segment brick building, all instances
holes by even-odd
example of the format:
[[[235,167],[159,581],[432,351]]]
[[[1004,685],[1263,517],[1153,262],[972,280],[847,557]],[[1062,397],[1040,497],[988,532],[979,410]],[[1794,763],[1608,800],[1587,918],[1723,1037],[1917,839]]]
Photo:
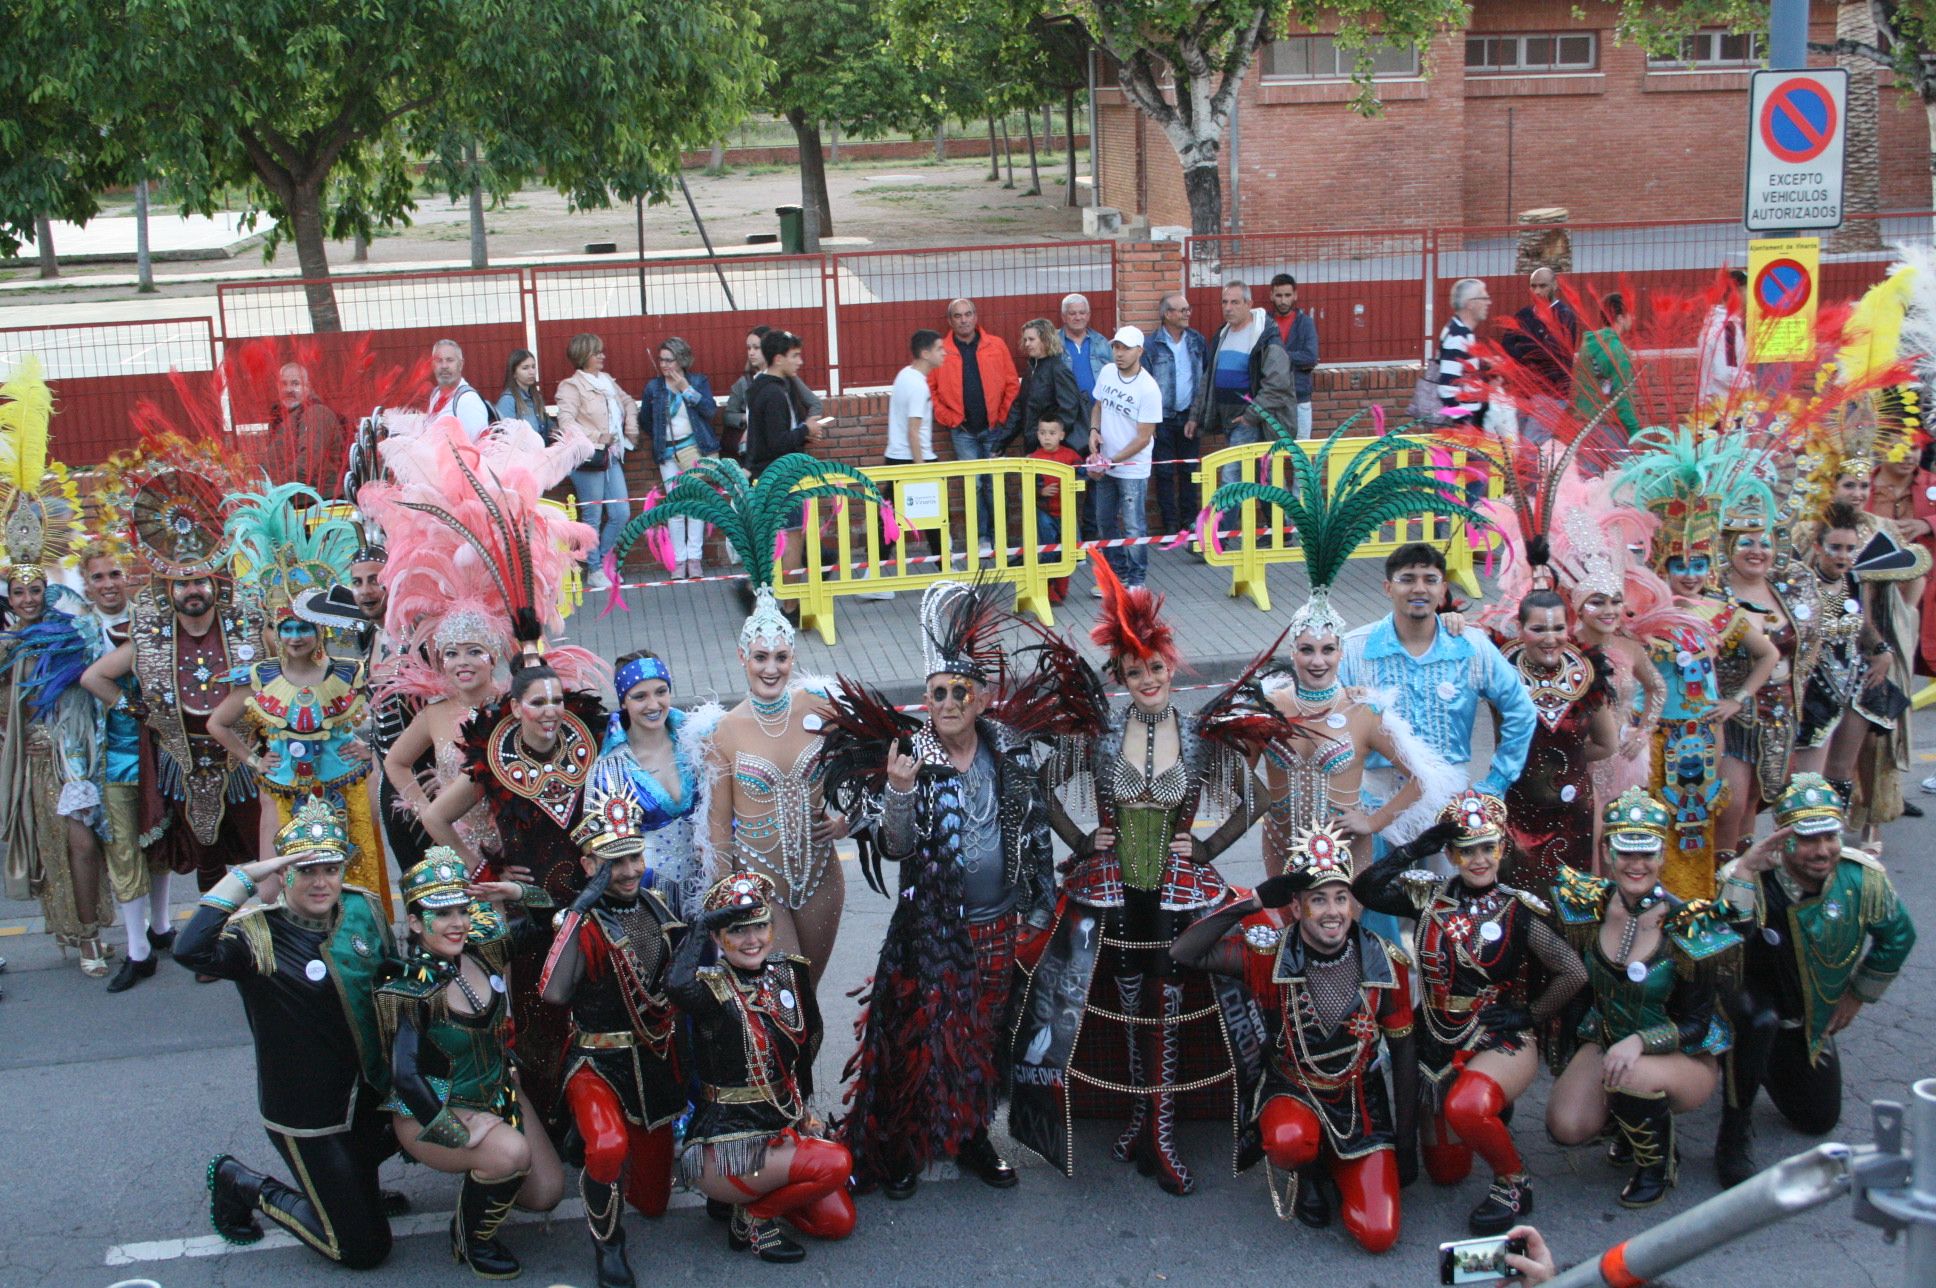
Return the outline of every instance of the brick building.
[[[1223,145],[1225,216],[1230,230],[1252,233],[1426,225],[1497,226],[1532,207],[1560,206],[1581,222],[1674,217],[1732,220],[1740,217],[1745,167],[1747,89],[1761,55],[1753,39],[1709,31],[1691,39],[1681,62],[1651,60],[1641,49],[1614,43],[1615,5],[1565,0],[1474,0],[1468,30],[1440,37],[1425,51],[1392,47],[1377,51],[1376,89],[1385,111],[1372,119],[1351,112],[1350,58],[1319,29],[1294,31],[1263,48],[1240,90],[1235,129]],[[1159,226],[1190,224],[1177,156],[1161,132],[1127,102],[1106,59],[1098,71],[1096,113],[1101,204]],[[1931,201],[1928,122],[1915,95],[1889,86],[1884,75],[1879,108],[1882,210],[1927,210]],[[1833,40],[1835,5],[1819,1],[1812,6],[1810,41]]]

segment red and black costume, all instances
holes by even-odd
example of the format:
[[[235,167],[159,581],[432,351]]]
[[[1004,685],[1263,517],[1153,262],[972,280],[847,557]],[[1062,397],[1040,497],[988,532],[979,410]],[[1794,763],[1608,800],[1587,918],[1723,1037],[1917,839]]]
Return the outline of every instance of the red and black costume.
[[[598,754],[599,741],[589,730],[603,727],[604,709],[592,695],[574,691],[566,694],[567,710],[559,726],[558,741],[548,756],[539,757],[523,746],[519,718],[508,699],[502,699],[467,721],[461,730],[466,772],[481,790],[503,842],[502,861],[529,870],[528,883],[545,891],[558,906],[570,906],[586,884],[572,830],[581,821],[583,789]],[[550,1126],[559,1121],[569,1017],[565,1008],[543,1002],[540,983],[552,936],[546,932],[521,945],[512,961],[514,1042],[525,1091],[538,1120]]]
[[[685,930],[654,892],[642,884],[629,899],[609,891],[609,866],[591,880],[574,905],[560,917],[539,991],[549,1003],[569,1005],[572,1029],[564,1069],[564,1095],[585,1148],[581,1190],[598,1261],[599,1284],[631,1285],[621,1221],[620,1195],[644,1216],[659,1217],[669,1200],[674,1143],[673,1124],[687,1103],[675,1048],[676,1013],[665,992],[665,977],[675,945]],[[622,797],[611,799],[604,817],[586,818],[584,843],[591,854],[637,853],[642,846],[637,806]]]
[[[1556,882],[1561,865],[1591,874],[1594,866],[1594,788],[1587,753],[1592,717],[1612,700],[1611,670],[1599,649],[1564,648],[1558,668],[1549,672],[1535,665],[1522,643],[1504,647],[1503,656],[1518,670],[1538,717],[1522,774],[1506,790],[1505,801],[1515,856],[1510,874],[1515,883],[1529,890],[1547,890]]]
[[[1467,1176],[1476,1151],[1495,1173],[1492,1189],[1470,1219],[1474,1234],[1501,1233],[1533,1212],[1525,1166],[1503,1117],[1509,1103],[1497,1080],[1465,1066],[1472,1055],[1485,1051],[1517,1052],[1533,1042],[1535,1031],[1558,1014],[1586,983],[1586,969],[1578,954],[1552,924],[1550,907],[1535,895],[1495,882],[1475,889],[1461,874],[1443,877],[1417,864],[1447,846],[1502,841],[1508,811],[1498,798],[1468,790],[1446,805],[1441,824],[1361,873],[1353,883],[1353,895],[1365,909],[1415,921],[1414,948],[1424,1019],[1416,1044],[1427,1118],[1422,1152],[1427,1173],[1440,1185],[1455,1185]]]

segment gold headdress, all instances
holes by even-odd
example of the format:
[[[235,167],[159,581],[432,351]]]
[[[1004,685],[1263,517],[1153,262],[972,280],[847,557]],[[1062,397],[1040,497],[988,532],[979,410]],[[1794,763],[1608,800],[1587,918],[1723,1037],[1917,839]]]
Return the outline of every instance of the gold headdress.
[[[0,540],[4,540],[6,580],[49,579],[48,569],[68,557],[76,541],[79,506],[75,489],[64,468],[48,458],[53,394],[43,380],[38,358],[30,354],[19,359],[12,377],[0,386]]]

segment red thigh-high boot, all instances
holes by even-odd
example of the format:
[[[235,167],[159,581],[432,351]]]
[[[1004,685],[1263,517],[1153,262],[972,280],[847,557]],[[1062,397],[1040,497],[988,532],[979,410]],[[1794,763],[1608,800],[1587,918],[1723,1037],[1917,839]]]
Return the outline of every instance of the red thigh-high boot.
[[[650,1131],[634,1126],[629,1129],[629,1168],[626,1181],[626,1201],[644,1216],[656,1218],[663,1215],[668,1206],[673,1158],[673,1133],[671,1123]]]
[[[626,1255],[624,1232],[621,1219],[620,1182],[631,1149],[629,1125],[610,1086],[587,1067],[577,1071],[566,1086],[566,1098],[585,1145],[585,1165],[579,1181],[593,1243],[598,1288],[627,1288],[635,1283]]]
[[[1486,1198],[1471,1213],[1468,1224],[1474,1235],[1500,1234],[1522,1222],[1533,1212],[1533,1199],[1522,1160],[1509,1129],[1500,1117],[1508,1103],[1501,1087],[1487,1075],[1467,1068],[1460,1074],[1445,1098],[1444,1119],[1465,1143],[1485,1159],[1495,1174]]]
[[[1331,1211],[1318,1164],[1325,1134],[1315,1114],[1309,1107],[1289,1096],[1279,1095],[1268,1100],[1259,1118],[1262,1146],[1273,1167],[1294,1173],[1296,1182],[1293,1213],[1298,1221],[1312,1228],[1326,1228],[1331,1222]]]
[[[1455,1185],[1463,1181],[1471,1170],[1473,1149],[1458,1142],[1444,1112],[1424,1115],[1421,1151],[1425,1170],[1434,1183],[1443,1186]]]
[[[1332,1175],[1340,1190],[1342,1217],[1345,1225],[1356,1241],[1368,1252],[1376,1254],[1389,1250],[1397,1240],[1400,1230],[1399,1188],[1395,1156],[1391,1150],[1381,1149],[1369,1155],[1354,1159],[1336,1159],[1332,1165]]]
[[[783,1217],[809,1236],[826,1239],[843,1239],[853,1231],[856,1213],[847,1189],[853,1166],[851,1153],[839,1143],[804,1137],[797,1142],[785,1185],[745,1205],[747,1215],[760,1221]]]

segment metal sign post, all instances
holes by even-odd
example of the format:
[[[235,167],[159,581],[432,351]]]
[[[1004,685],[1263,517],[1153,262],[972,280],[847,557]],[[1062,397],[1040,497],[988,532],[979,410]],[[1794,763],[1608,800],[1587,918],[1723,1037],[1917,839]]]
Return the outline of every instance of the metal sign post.
[[[1744,225],[1751,232],[1787,232],[1838,228],[1844,220],[1844,178],[1847,71],[1823,68],[1800,71],[1765,70],[1754,73],[1750,98],[1749,137]]]

